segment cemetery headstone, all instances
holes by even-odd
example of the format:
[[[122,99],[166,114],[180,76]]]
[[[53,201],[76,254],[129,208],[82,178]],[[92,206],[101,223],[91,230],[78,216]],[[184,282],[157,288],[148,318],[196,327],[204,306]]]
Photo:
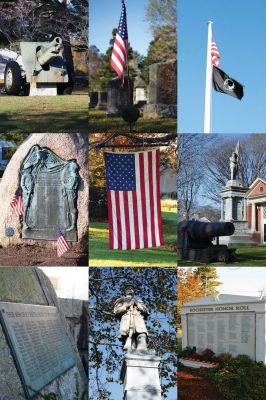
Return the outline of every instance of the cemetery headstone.
[[[126,76],[124,84],[122,87],[120,78],[114,78],[110,80],[108,84],[107,103],[107,116],[121,116],[123,111],[124,107],[133,103],[133,82],[131,79],[129,82]]]
[[[160,63],[152,64],[149,68],[148,104],[144,108],[144,118],[149,118],[153,119],[162,118],[177,118],[177,61],[173,60],[165,63]]]

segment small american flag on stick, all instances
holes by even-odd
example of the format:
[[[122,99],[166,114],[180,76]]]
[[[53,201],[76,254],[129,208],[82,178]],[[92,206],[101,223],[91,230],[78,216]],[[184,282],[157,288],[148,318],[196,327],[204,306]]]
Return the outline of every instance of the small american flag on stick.
[[[111,57],[111,65],[113,69],[114,69],[121,80],[123,87],[124,83],[124,72],[127,64],[128,44],[127,18],[126,15],[126,8],[124,0],[122,0],[122,10],[121,14],[117,33],[115,39]]]
[[[66,240],[62,232],[58,226],[57,231],[57,253],[58,257],[60,257],[66,252],[70,249],[70,246]]]
[[[23,210],[22,196],[22,192],[20,186],[16,191],[12,198],[11,202],[10,204],[12,208],[13,208],[15,212],[18,217],[22,215],[23,215],[24,209]]]

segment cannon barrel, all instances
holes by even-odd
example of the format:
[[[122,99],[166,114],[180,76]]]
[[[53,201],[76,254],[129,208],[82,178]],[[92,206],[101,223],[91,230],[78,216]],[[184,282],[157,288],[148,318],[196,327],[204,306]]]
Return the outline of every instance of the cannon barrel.
[[[62,47],[62,39],[59,37],[55,37],[52,42],[45,46],[41,46],[41,47],[37,52],[36,54],[38,61],[42,66],[48,63],[56,57],[57,57]]]
[[[214,237],[223,236],[230,236],[234,233],[235,229],[234,224],[230,222],[214,222],[188,221],[182,221],[181,224],[181,229],[187,231],[192,239],[210,239]]]

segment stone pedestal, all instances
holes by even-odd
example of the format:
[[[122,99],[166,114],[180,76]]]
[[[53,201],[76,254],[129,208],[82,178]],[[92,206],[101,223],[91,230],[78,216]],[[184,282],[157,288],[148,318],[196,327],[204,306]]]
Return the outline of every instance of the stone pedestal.
[[[124,387],[123,388],[124,395],[122,400],[161,400],[161,391],[159,375],[159,369],[160,357],[156,356],[154,351],[150,350],[143,351],[135,350],[128,351],[124,358],[120,376],[120,380]]]
[[[31,83],[30,87],[30,91],[29,95],[32,96],[57,96],[57,86],[56,84],[48,83],[50,84],[40,83],[36,83],[38,84]]]
[[[133,82],[134,81],[130,80],[130,84],[128,84],[128,80],[126,77],[123,88],[121,85],[121,81],[118,77],[110,80],[108,84],[107,101],[107,116],[121,116],[123,111],[124,107],[130,104],[133,104]]]
[[[243,187],[242,183],[238,180],[234,179],[227,182],[226,186],[221,189],[221,221],[229,222],[227,221],[233,222],[235,229],[235,233],[231,236],[225,237],[221,237],[219,241],[220,244],[233,245],[255,245],[256,243],[252,238],[251,234],[248,228],[247,216],[246,203],[246,193],[248,188]]]
[[[173,60],[166,63],[158,63],[154,64],[149,67],[149,96],[148,103],[144,109],[144,118],[150,119],[165,118],[176,118],[177,114],[177,61]]]

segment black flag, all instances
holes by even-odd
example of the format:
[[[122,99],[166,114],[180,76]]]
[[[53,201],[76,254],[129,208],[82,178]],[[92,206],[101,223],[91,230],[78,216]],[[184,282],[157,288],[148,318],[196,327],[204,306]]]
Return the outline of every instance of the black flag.
[[[213,86],[216,91],[224,93],[232,96],[238,98],[240,101],[244,95],[244,89],[243,85],[238,82],[223,71],[217,67],[213,66]]]

